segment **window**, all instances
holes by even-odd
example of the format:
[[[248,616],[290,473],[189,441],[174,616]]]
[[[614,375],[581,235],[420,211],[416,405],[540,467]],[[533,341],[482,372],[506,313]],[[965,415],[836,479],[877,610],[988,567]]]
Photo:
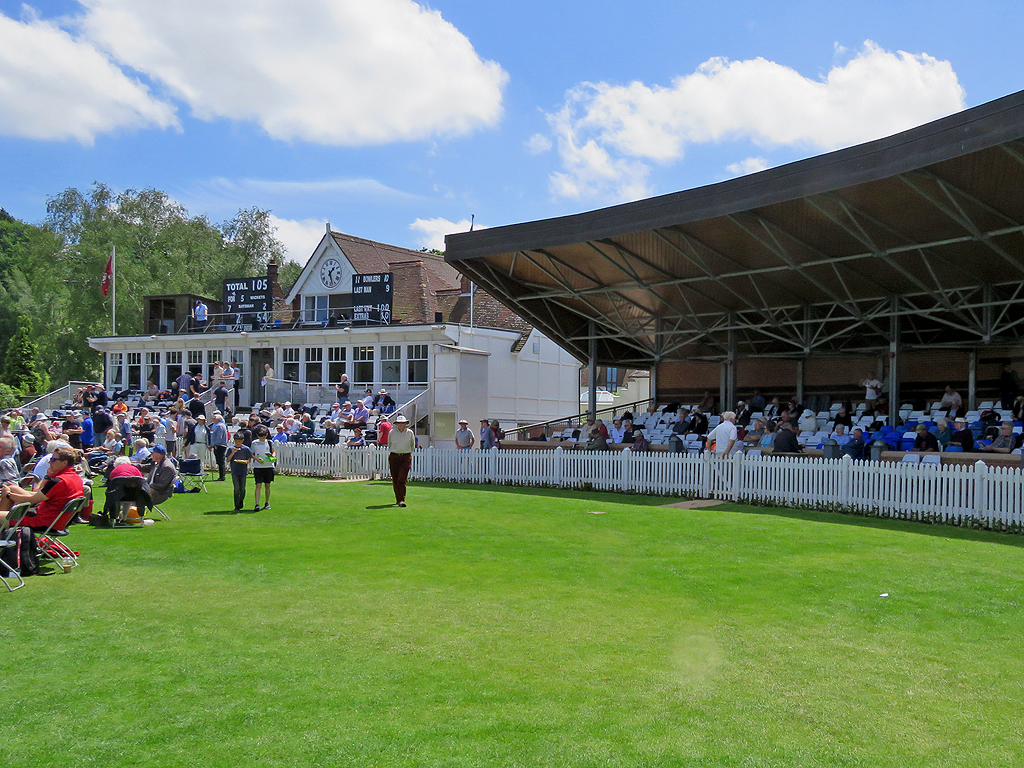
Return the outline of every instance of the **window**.
[[[160,364],[161,352],[145,352],[147,388],[150,381],[159,387],[161,386],[160,371]]]
[[[140,352],[129,352],[127,355],[127,382],[126,387],[130,390],[140,390],[142,386],[141,376],[142,372],[142,368],[141,364],[142,356]]]
[[[283,372],[284,378],[289,381],[299,381],[299,348],[285,348],[282,350]]]
[[[408,345],[407,349],[408,357],[408,383],[413,384],[426,384],[428,381],[428,345]]]
[[[202,370],[203,356],[203,350],[188,350],[188,368],[190,373],[193,373],[198,370]]]
[[[401,345],[385,345],[381,347],[381,383],[394,384],[401,382]]]
[[[240,386],[243,386],[245,381],[244,366],[245,350],[233,349],[229,351],[229,357],[232,368],[237,370]]]
[[[214,374],[214,368],[217,363],[222,361],[223,359],[221,350],[207,350],[206,355],[207,364],[205,377],[208,383],[209,383],[213,386],[212,382]]]
[[[373,346],[353,347],[353,373],[354,383],[358,385],[371,385],[374,380],[374,352],[375,350]]]
[[[109,353],[108,360],[108,389],[123,389],[123,353]]]
[[[326,322],[329,315],[329,295],[307,295],[303,297],[303,308],[302,321],[307,323],[322,322]]]
[[[182,374],[182,352],[179,351],[175,352],[166,352],[166,361],[167,365],[166,370],[166,383],[169,387],[171,382],[176,380]]]
[[[322,375],[323,371],[323,349],[320,347],[308,347],[304,349],[305,364],[305,376],[304,381],[312,383],[322,383],[323,379]]]
[[[347,373],[346,364],[346,347],[328,347],[328,381],[332,383],[339,383],[341,380],[341,375]]]

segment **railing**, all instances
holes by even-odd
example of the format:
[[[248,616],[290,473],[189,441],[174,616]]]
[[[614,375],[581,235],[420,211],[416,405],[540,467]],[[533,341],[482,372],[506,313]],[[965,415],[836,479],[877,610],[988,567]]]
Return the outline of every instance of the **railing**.
[[[325,318],[311,320],[304,310],[292,318],[293,310],[286,311],[247,313],[208,313],[206,321],[199,321],[191,316],[174,329],[175,334],[268,331],[299,330],[321,328],[340,328],[388,325],[380,320],[354,320],[350,317],[334,313]],[[280,314],[288,314],[289,318],[282,318]]]
[[[78,387],[84,387],[88,385],[103,386],[98,382],[76,381],[69,381],[67,384],[52,391],[27,402],[21,407],[26,408],[38,407],[41,410],[51,410],[61,407],[64,402],[72,400],[76,392]]]
[[[707,454],[695,455],[618,452],[496,450],[444,450],[429,448],[414,452],[411,477],[420,480],[574,488],[715,499],[779,506],[815,508],[888,518],[1016,531],[1024,531],[1024,470],[1014,467],[992,467],[980,462],[973,465],[931,465],[853,461],[848,457],[837,459],[735,455],[724,460]],[[340,446],[288,444],[278,446],[278,469],[285,474],[355,478],[388,477],[387,449],[372,447],[351,449]]]
[[[521,439],[512,436],[522,432],[529,432],[543,427],[547,435],[547,428],[553,425],[559,425],[564,428],[581,426],[590,415],[586,412],[582,412],[577,415],[565,416],[550,420],[505,430],[505,437],[512,440]],[[652,397],[627,403],[618,403],[608,407],[596,410],[596,418],[602,419],[608,416],[615,417],[617,413],[631,411],[635,414],[646,410],[653,401]]]

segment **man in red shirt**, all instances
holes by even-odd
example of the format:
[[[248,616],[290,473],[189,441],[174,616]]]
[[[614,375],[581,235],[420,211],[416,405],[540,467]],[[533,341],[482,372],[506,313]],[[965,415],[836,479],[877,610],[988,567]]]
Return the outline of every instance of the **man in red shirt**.
[[[5,484],[0,490],[0,519],[6,519],[6,513],[13,505],[26,502],[37,506],[35,516],[25,518],[22,524],[34,528],[45,528],[58,518],[66,503],[72,499],[85,496],[82,481],[76,470],[78,458],[76,452],[68,446],[59,446],[53,452],[45,481],[41,483],[39,490],[23,489],[13,483]]]

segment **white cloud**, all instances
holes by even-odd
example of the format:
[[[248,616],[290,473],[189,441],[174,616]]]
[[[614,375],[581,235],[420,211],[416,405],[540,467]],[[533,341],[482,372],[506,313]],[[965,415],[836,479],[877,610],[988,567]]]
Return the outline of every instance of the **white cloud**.
[[[418,233],[417,238],[417,244],[421,247],[440,250],[445,250],[444,238],[446,234],[469,231],[472,223],[468,218],[455,222],[442,217],[430,219],[417,218],[408,228]],[[488,228],[479,224],[474,224],[474,230]]]
[[[740,176],[758,172],[768,168],[769,164],[765,158],[761,157],[748,157],[739,162],[730,164],[725,169],[734,176]]]
[[[304,264],[326,232],[326,222],[313,219],[295,220],[283,219],[271,214],[270,219],[271,224],[276,228],[275,236],[285,247],[289,258]]]
[[[146,86],[127,76],[89,43],[75,38],[52,23],[31,17],[20,23],[0,13],[0,134],[42,140],[74,140],[90,145],[98,133],[108,132],[116,128],[173,127],[178,125],[173,106],[153,97]]]
[[[497,123],[501,115],[501,93],[508,76],[496,62],[482,60],[462,33],[435,12],[408,0],[228,0],[177,0],[80,0],[87,10],[80,22],[85,35],[122,64],[164,84],[200,118],[255,121],[273,138],[337,145],[357,145],[421,139],[436,135],[457,135]]]
[[[648,85],[638,82],[623,86],[587,82],[568,92],[565,106],[547,117],[557,142],[564,170],[551,175],[551,188],[556,195],[570,197],[604,197],[618,200],[633,199],[645,186],[650,163],[670,163],[683,157],[687,145],[746,139],[765,148],[788,146],[818,151],[829,150],[885,136],[964,108],[964,94],[950,63],[924,54],[890,53],[869,42],[847,63],[835,66],[822,81],[806,78],[791,68],[760,58],[738,62],[716,57],[703,63],[693,74],[677,77],[669,87]]]
[[[540,154],[553,148],[553,142],[547,137],[539,133],[533,135],[526,143],[527,149],[530,154]]]

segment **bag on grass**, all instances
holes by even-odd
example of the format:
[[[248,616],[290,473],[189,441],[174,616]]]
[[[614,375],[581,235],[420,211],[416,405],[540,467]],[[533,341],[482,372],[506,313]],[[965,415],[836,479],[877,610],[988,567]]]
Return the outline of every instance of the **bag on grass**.
[[[6,564],[17,571],[23,576],[34,575],[38,574],[39,568],[39,561],[36,546],[36,541],[32,529],[25,526],[19,526],[14,538],[18,546],[4,548],[1,556]]]

